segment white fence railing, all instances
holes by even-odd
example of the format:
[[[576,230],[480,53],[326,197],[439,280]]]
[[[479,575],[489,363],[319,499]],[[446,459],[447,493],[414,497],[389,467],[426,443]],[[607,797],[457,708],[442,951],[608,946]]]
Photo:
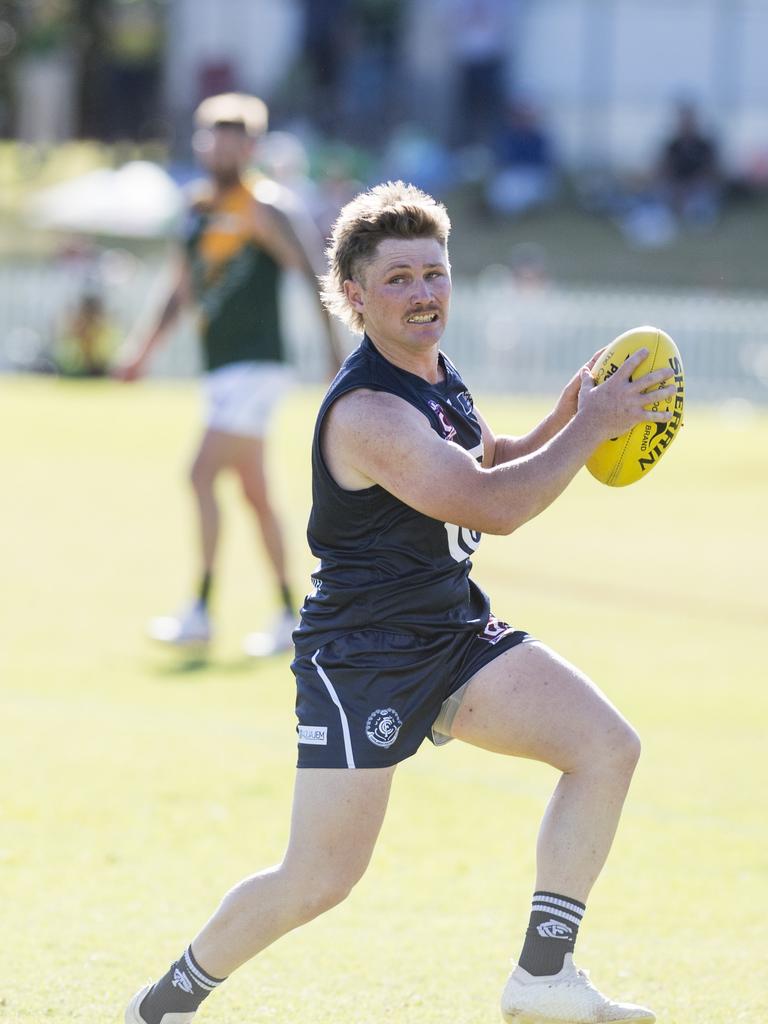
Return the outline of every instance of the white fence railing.
[[[709,400],[739,397],[768,404],[768,299],[749,293],[716,294],[700,292],[614,290],[567,287],[522,288],[496,275],[486,276],[476,281],[456,280],[451,320],[443,345],[473,388],[545,394],[561,387],[566,377],[592,352],[629,327],[652,322],[674,337],[684,357],[690,397]],[[0,267],[0,370],[22,366],[31,353],[49,343],[84,287],[84,274],[63,266]],[[282,296],[288,342],[302,380],[323,380],[325,365],[317,311],[307,285],[290,277],[285,283]],[[123,273],[116,273],[105,295],[109,314],[120,330],[126,332],[140,318],[150,316],[162,299],[166,272],[158,265],[135,264]],[[192,319],[184,321],[154,361],[154,375],[188,376],[199,368],[199,352]]]

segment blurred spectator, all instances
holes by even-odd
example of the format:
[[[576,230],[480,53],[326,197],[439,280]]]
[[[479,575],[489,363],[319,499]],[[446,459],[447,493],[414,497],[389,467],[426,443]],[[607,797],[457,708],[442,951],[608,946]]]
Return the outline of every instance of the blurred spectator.
[[[20,33],[14,80],[17,116],[17,136],[22,142],[42,146],[72,138],[76,128],[76,54],[73,10],[69,0],[27,0],[20,8]]]
[[[338,112],[339,88],[343,50],[343,36],[348,19],[350,0],[304,0],[304,54],[309,75],[308,107],[313,120],[325,130],[330,129],[336,122]]]
[[[53,361],[58,372],[68,377],[101,377],[106,375],[117,347],[118,337],[117,325],[109,320],[102,296],[96,288],[87,288],[82,294],[75,309],[65,321],[54,344]]]
[[[553,148],[550,139],[533,107],[523,102],[513,102],[508,106],[505,118],[496,135],[494,148],[495,168],[487,188],[487,202],[492,211],[505,216],[518,216],[553,199],[556,187],[556,174]]]
[[[400,80],[399,63],[399,44],[404,0],[356,0],[350,10],[346,25],[344,62],[341,68],[339,110],[346,132],[353,138],[369,143],[379,143],[395,124],[399,114],[400,97],[397,87]]]
[[[490,142],[503,111],[506,87],[505,76],[508,53],[507,31],[510,0],[451,0],[448,10],[449,26],[453,41],[453,52],[458,74],[456,112],[457,116],[454,126],[454,140],[458,145],[485,144]]]
[[[702,129],[694,106],[689,103],[681,103],[677,110],[675,131],[663,145],[658,171],[658,180],[661,199],[682,222],[705,228],[713,226],[719,214],[721,199],[721,186],[717,147],[714,139]]]
[[[112,139],[143,139],[157,137],[161,134],[159,122],[159,90],[163,43],[163,30],[160,7],[157,0],[114,0],[107,9],[106,40],[108,99],[106,137]]]

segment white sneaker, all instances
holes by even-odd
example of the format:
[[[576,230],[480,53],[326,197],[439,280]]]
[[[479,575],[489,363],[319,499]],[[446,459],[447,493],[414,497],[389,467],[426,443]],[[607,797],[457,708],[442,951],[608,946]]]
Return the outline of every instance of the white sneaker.
[[[293,645],[292,635],[298,623],[294,614],[285,610],[276,617],[268,631],[248,634],[244,639],[243,646],[246,653],[253,657],[265,657],[292,649]]]
[[[177,616],[169,616],[153,618],[148,625],[148,634],[153,639],[166,644],[183,647],[188,646],[205,645],[210,641],[212,633],[210,619],[206,609],[198,603],[194,603]]]
[[[603,1024],[607,1022],[653,1022],[656,1018],[652,1011],[634,1004],[614,1002],[603,995],[589,981],[588,972],[576,968],[569,952],[561,972],[553,976],[535,977],[517,965],[510,975],[503,992],[501,1002],[502,1015],[509,1024]]]
[[[144,998],[151,988],[151,984],[145,986],[136,993],[131,1000],[126,1009],[124,1018],[125,1024],[148,1024],[140,1014],[139,1007]],[[195,1014],[195,1010],[190,1012],[176,1012],[164,1014],[160,1024],[190,1024]]]

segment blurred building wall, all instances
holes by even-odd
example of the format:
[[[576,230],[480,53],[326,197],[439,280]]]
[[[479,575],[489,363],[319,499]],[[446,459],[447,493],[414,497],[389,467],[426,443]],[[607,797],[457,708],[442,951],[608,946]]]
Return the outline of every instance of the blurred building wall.
[[[505,80],[508,92],[535,100],[559,141],[561,159],[571,169],[597,163],[624,171],[645,170],[654,157],[660,138],[668,131],[671,109],[681,97],[698,103],[705,124],[717,132],[732,170],[742,170],[768,150],[768,0],[498,0],[504,18]],[[168,45],[166,59],[166,103],[173,123],[186,128],[189,115],[203,94],[233,88],[253,91],[269,99],[300,56],[303,2],[296,0],[173,0],[168,5]],[[456,38],[457,11],[470,5],[463,0],[403,0],[405,11],[401,44],[402,74],[408,97],[401,114],[448,139],[456,96],[460,40]]]
[[[660,138],[667,132],[673,104],[682,97],[697,102],[706,125],[715,128],[732,170],[742,170],[768,149],[768,6],[767,0],[509,0],[510,14],[505,32],[508,55],[506,75],[509,91],[534,100],[553,129],[564,165],[576,168],[596,163],[627,171],[645,170],[654,159]],[[449,12],[454,0],[413,0],[409,7],[409,34],[402,47],[408,76],[418,85],[414,95],[425,100],[426,110],[413,103],[414,118],[441,126],[449,115],[455,69],[452,64]]]
[[[768,4],[763,0],[528,0],[519,42],[519,85],[542,101],[561,144],[566,162],[573,165],[604,161],[617,169],[636,170],[646,167],[655,154],[659,136],[667,130],[671,105],[679,98],[691,99],[699,105],[705,121],[715,127],[734,170],[745,166],[768,141]]]

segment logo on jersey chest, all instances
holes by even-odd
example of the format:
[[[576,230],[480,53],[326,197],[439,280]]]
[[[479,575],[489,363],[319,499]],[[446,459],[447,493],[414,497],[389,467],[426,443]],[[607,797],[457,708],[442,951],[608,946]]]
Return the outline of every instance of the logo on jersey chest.
[[[429,400],[428,405],[436,415],[439,422],[443,437],[448,440],[452,440],[456,438],[457,434],[457,430],[449,420],[445,411],[441,404],[433,400]]]
[[[500,641],[502,638],[510,633],[514,632],[514,628],[507,623],[498,619],[495,615],[491,614],[485,627],[477,636],[482,639],[493,645]]]
[[[472,396],[469,391],[465,390],[456,396],[456,402],[462,410],[467,416],[471,415],[474,405]]]
[[[377,709],[370,714],[366,722],[365,731],[368,740],[378,747],[387,748],[391,747],[394,743],[402,726],[402,721],[396,710],[392,708]]]
[[[444,527],[446,531],[450,555],[456,562],[461,562],[467,559],[478,547],[483,535],[477,531],[473,531],[465,527],[461,527],[450,523],[445,523]]]

